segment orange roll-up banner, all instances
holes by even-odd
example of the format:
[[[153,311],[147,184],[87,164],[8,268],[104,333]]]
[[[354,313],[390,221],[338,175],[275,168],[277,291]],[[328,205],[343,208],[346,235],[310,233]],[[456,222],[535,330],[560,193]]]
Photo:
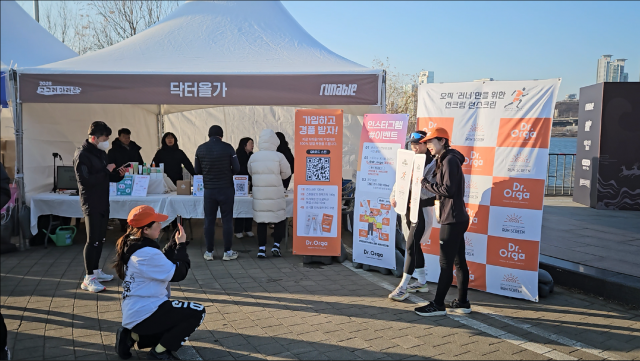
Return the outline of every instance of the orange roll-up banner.
[[[342,164],[343,126],[343,109],[329,109],[307,110],[297,109],[295,117],[295,140],[294,187],[295,191],[294,206],[294,222],[293,253],[298,255],[321,256],[339,256],[341,252],[341,234]]]

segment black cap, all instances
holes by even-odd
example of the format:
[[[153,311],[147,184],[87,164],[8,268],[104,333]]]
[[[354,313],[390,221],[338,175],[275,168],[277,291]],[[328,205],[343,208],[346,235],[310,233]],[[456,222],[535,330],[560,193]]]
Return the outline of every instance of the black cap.
[[[216,136],[219,137],[223,138],[223,129],[218,125],[214,125],[209,128],[208,135],[210,137]]]
[[[111,136],[112,132],[111,128],[104,122],[102,121],[95,121],[91,123],[88,133],[88,135],[93,136]]]

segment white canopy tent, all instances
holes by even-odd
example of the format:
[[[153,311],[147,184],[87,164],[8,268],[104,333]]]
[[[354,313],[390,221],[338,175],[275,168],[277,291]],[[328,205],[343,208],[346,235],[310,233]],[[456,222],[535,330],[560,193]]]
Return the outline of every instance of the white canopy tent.
[[[181,148],[193,159],[197,145],[205,141],[208,127],[213,124],[221,124],[225,131],[225,140],[236,146],[239,139],[246,136],[255,137],[266,127],[285,133],[293,144],[294,108],[343,108],[345,115],[343,169],[355,169],[363,114],[384,112],[384,72],[359,65],[332,52],[307,33],[279,2],[229,2],[195,1],[183,4],[178,9],[149,29],[114,46],[75,58],[37,67],[18,69],[19,95],[22,102],[21,121],[24,128],[24,188],[27,197],[50,189],[53,176],[51,153],[58,152],[68,164],[71,160],[75,149],[85,138],[89,124],[96,119],[106,121],[115,131],[122,126],[133,130],[132,138],[141,145],[143,158],[150,162],[159,144],[159,138],[165,130],[172,131],[179,137]],[[350,171],[346,173],[350,179],[354,174]]]

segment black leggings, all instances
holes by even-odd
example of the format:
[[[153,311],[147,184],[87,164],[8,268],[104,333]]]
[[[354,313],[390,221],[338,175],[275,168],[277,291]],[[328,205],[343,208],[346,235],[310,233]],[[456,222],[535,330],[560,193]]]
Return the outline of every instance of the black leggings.
[[[419,269],[425,267],[425,259],[422,251],[420,242],[425,232],[425,222],[424,213],[421,208],[418,212],[418,222],[414,225],[412,225],[408,216],[406,220],[410,231],[407,240],[404,267],[404,273],[412,275],[417,267]],[[409,215],[410,211],[406,213]]]
[[[253,218],[235,218],[234,221],[234,233],[239,234],[237,233],[248,232],[252,232],[253,222]]]
[[[267,237],[268,223],[258,223],[257,228],[257,235],[258,239],[259,247],[265,247],[267,242]],[[284,235],[286,228],[286,219],[275,224],[274,231],[274,243],[280,244]]]
[[[167,300],[161,304],[155,312],[132,328],[131,331],[139,335],[138,348],[141,349],[153,347],[159,344],[170,351],[177,351],[189,337],[201,324],[204,320],[206,312],[204,306],[198,303],[174,300]]]
[[[87,241],[84,248],[84,261],[86,273],[88,275],[93,275],[93,271],[99,269],[100,260],[103,246],[105,241],[108,222],[108,215],[95,214],[93,215],[85,215],[85,226],[87,234]]]
[[[467,296],[469,280],[469,271],[466,260],[465,253],[465,244],[464,235],[470,223],[465,222],[463,223],[457,223],[441,225],[440,232],[440,274],[434,302],[437,306],[444,306],[445,297],[453,281],[453,267],[455,264],[458,289],[458,299],[461,303],[467,301]]]

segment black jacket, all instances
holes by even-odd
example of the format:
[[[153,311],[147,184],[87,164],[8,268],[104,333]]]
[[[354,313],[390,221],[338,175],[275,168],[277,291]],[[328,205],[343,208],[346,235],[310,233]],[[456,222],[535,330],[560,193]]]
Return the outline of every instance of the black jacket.
[[[291,150],[288,146],[289,145],[282,145],[282,144],[277,147],[277,151],[283,154],[285,157],[290,166],[292,175],[285,179],[283,179],[283,185],[285,189],[285,190],[289,188],[289,185],[293,176],[294,170],[294,157]]]
[[[224,142],[218,137],[211,137],[209,141],[201,145],[197,148],[195,160],[195,173],[203,176],[204,189],[227,188],[234,188],[233,176],[240,171],[240,165],[234,149],[230,144]]]
[[[173,237],[170,242],[166,245],[162,251],[167,259],[176,265],[176,268],[173,276],[170,282],[179,282],[185,279],[190,268],[190,260],[186,250],[189,242],[178,244]],[[140,241],[134,242],[128,241],[125,246],[123,258],[124,264],[127,264],[131,256],[137,251],[146,247],[150,247],[160,249],[158,242],[149,238],[144,237]]]
[[[106,153],[98,148],[87,140],[85,140],[81,147],[77,148],[74,155],[73,164],[78,184],[80,199],[82,210],[85,215],[100,214],[109,216],[109,182],[118,182],[124,178],[117,173],[117,169],[110,173],[107,168],[108,162],[108,158]]]
[[[152,161],[157,168],[162,162],[164,165],[164,171],[171,180],[177,185],[177,180],[183,180],[182,165],[184,165],[185,169],[193,176],[195,173],[194,167],[184,151],[175,146],[169,146],[165,144],[156,153]]]
[[[437,160],[435,183],[430,183],[425,176],[422,182],[422,186],[432,193],[436,194],[436,198],[440,203],[440,224],[445,224],[469,222],[469,216],[466,210],[464,199],[465,184],[464,175],[461,167],[466,158],[458,151],[454,149],[447,149]]]
[[[7,174],[3,164],[0,163],[0,209],[4,207],[11,199],[10,180],[8,174]]]
[[[142,157],[140,153],[141,147],[133,141],[129,141],[128,150],[121,141],[117,137],[112,143],[112,147],[108,153],[108,159],[109,163],[114,163],[117,169],[128,162],[138,162],[140,166],[144,163]]]

